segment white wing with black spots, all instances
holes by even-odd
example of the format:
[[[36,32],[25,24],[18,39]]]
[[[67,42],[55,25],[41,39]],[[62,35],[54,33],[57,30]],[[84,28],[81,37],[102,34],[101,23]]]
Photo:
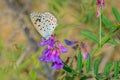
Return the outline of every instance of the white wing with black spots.
[[[30,15],[31,21],[32,19],[33,24],[37,30],[44,38],[48,39],[50,37],[57,25],[57,18],[56,20],[55,16],[48,12],[44,12],[46,13],[31,13]]]

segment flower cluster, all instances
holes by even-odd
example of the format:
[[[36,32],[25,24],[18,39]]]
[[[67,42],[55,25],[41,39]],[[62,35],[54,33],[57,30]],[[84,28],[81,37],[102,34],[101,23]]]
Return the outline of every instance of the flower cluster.
[[[42,43],[41,41],[39,45],[42,46],[46,46],[45,50],[42,51],[42,56],[39,57],[40,60],[46,62],[52,62],[52,68],[58,70],[62,68],[63,68],[64,65],[63,62],[60,57],[60,53],[66,53],[68,50],[63,46],[59,40],[55,40],[55,35],[53,35],[47,40],[43,40]]]
[[[64,40],[67,45],[70,46],[75,50],[80,47],[80,49],[81,47],[81,52],[84,59],[87,59],[89,57],[89,53],[88,53],[86,44],[85,44],[81,42],[81,46],[79,46],[79,45],[78,41],[71,41],[66,39]]]

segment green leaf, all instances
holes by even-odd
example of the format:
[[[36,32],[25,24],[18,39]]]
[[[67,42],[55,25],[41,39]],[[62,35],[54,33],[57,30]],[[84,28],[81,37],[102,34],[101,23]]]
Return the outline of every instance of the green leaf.
[[[112,7],[112,11],[117,21],[120,22],[120,14],[118,12],[116,8]]]
[[[58,0],[54,0],[58,6],[59,5],[61,7],[63,7],[62,1]]]
[[[68,72],[74,76],[78,73],[69,67],[70,66],[64,65],[63,69]]]
[[[91,5],[92,6],[94,6],[96,2],[96,0],[92,0]]]
[[[88,73],[90,70],[92,62],[90,55],[87,60],[86,72]]]
[[[117,46],[120,45],[116,40],[112,39],[111,38],[108,42],[112,44]]]
[[[98,70],[99,66],[98,68],[100,60],[95,60],[94,65],[94,74],[97,75],[98,74]]]
[[[107,19],[103,14],[102,17],[102,22],[107,26],[105,27],[110,28],[114,27],[114,24]]]
[[[104,73],[105,77],[108,77],[110,70],[112,66],[112,62],[108,62],[110,63],[107,63],[106,67],[104,69]]]
[[[37,73],[33,70],[31,70],[30,73],[31,80],[36,80],[37,78]]]
[[[116,61],[114,63],[114,76],[117,77],[118,77],[119,71],[119,63],[120,62]]]
[[[90,39],[95,42],[98,43],[99,40],[98,39],[95,35],[91,34],[93,33],[87,30],[83,30],[85,31],[81,31],[80,34],[84,36],[89,39]]]
[[[81,72],[82,68],[82,55],[80,51],[78,54],[78,59],[77,63],[79,74]]]
[[[57,13],[59,13],[59,10],[58,9],[54,4],[50,3],[48,4],[51,9]]]

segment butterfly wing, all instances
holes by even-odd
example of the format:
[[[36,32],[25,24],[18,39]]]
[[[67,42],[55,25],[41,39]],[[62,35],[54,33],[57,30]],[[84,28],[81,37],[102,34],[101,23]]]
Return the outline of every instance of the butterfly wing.
[[[46,12],[42,14],[38,13],[31,13],[30,17],[33,23],[33,24],[37,30],[44,38],[48,39],[50,37],[57,25],[57,20],[51,13],[47,12]]]

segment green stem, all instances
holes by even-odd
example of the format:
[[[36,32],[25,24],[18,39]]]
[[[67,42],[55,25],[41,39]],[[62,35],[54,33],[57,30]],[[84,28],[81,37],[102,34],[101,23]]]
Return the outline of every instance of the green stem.
[[[100,27],[99,40],[99,44],[101,48],[101,44],[102,36],[101,38],[102,28],[101,17],[102,11],[101,13],[102,9],[100,6]]]

